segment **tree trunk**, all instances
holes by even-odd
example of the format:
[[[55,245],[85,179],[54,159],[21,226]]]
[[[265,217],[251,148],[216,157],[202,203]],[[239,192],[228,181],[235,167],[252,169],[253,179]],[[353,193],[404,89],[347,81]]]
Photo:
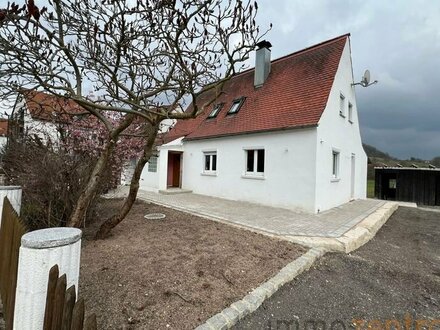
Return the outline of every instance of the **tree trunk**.
[[[156,138],[158,131],[158,125],[151,126],[151,130],[143,149],[143,153],[137,163],[131,180],[129,192],[128,196],[124,199],[124,203],[117,213],[110,218],[105,221],[100,227],[95,236],[95,239],[102,239],[106,238],[110,234],[111,230],[119,224],[124,219],[131,209],[136,199],[139,188],[139,183],[142,172],[144,167],[149,160],[153,152],[153,148]]]
[[[98,190],[100,181],[113,152],[120,135],[132,122],[135,116],[131,115],[127,115],[117,128],[113,129],[110,133],[105,148],[98,159],[93,170],[86,187],[79,197],[72,214],[66,226],[80,228],[84,221],[91,202]]]
[[[110,139],[107,143],[106,147],[99,157],[97,162],[94,167],[89,180],[84,190],[79,197],[72,214],[67,225],[67,226],[71,227],[75,227],[80,228],[85,219],[85,217],[91,201],[96,193],[99,187],[100,180],[102,175],[105,170],[112,153],[116,145],[116,142]]]

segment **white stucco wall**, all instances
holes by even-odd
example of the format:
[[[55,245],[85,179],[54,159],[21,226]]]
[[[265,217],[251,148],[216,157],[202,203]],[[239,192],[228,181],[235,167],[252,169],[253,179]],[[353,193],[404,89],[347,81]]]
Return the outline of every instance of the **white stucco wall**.
[[[53,123],[41,120],[36,120],[31,117],[27,112],[24,118],[25,128],[24,126],[25,132],[29,135],[35,135],[39,137],[43,142],[48,142],[49,140],[56,144],[60,141],[58,129],[56,125]]]
[[[159,186],[158,187],[159,175],[159,166],[160,156],[158,159],[158,168],[157,172],[151,172],[148,170],[149,166],[149,163],[146,164],[142,172],[139,184],[140,185],[140,189],[145,190],[153,191],[157,191]]]
[[[167,152],[162,152],[158,151],[157,154],[158,157],[157,162],[157,172],[149,172],[149,161],[145,166],[142,172],[140,180],[140,189],[149,191],[153,191],[157,192],[159,189],[159,181],[162,181],[162,189],[166,189],[166,180],[167,168],[166,168],[168,160],[167,156]],[[159,133],[165,133],[175,124],[176,120],[172,119],[166,119],[162,121],[159,129]],[[178,138],[179,150],[181,150],[181,140],[183,140]],[[158,148],[167,149],[167,145],[164,145]],[[161,175],[159,172],[162,167]]]
[[[158,156],[157,161],[157,172],[150,172],[148,169],[150,163],[147,163],[142,172],[140,182],[140,189],[151,191],[167,190],[168,161],[168,151],[174,151],[183,152],[183,138],[179,138],[166,144],[159,146],[156,155]]]
[[[347,202],[351,200],[351,155],[355,154],[355,182],[354,199],[366,198],[367,157],[363,149],[361,140],[355,94],[355,87],[351,85],[353,81],[352,67],[349,41],[346,42],[334,83],[331,90],[326,108],[320,120],[317,132],[317,169],[316,212],[323,211]],[[340,151],[339,177],[336,181],[332,176],[332,150]],[[340,103],[340,92],[345,96],[345,118],[339,115]],[[348,101],[353,105],[353,124],[348,121]]]
[[[244,135],[184,142],[182,188],[191,190],[195,193],[242,201],[254,202],[274,206],[313,212],[315,194],[316,128]],[[244,177],[246,163],[245,149],[258,149],[265,148],[265,166],[264,179],[252,179]],[[204,162],[203,151],[217,151],[217,172],[215,176],[203,175]]]
[[[16,102],[14,110],[17,116],[21,109],[24,109],[24,130],[26,134],[31,135],[35,135],[39,137],[43,142],[47,142],[50,139],[52,142],[57,143],[59,142],[59,133],[57,127],[57,125],[48,121],[33,119],[28,110],[25,102],[23,98],[19,97]]]

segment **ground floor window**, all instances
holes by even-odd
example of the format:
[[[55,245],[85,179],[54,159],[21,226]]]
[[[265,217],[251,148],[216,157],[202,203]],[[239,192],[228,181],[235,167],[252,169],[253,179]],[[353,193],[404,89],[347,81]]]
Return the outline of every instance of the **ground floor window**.
[[[248,149],[250,150],[246,150],[246,174],[250,174],[253,175],[257,174],[260,175],[264,174],[265,164],[265,150],[263,149]]]
[[[156,155],[152,155],[149,160],[148,163],[148,172],[157,172],[157,163],[158,157]]]
[[[340,156],[340,152],[333,150],[332,155],[332,177],[335,178],[339,178],[339,170]]]
[[[217,168],[217,153],[215,152],[204,152],[204,172],[207,173],[215,173]]]

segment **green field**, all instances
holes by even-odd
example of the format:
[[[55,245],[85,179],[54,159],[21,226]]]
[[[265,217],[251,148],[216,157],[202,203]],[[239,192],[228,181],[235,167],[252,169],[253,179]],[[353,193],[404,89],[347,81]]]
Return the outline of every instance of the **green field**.
[[[370,198],[374,198],[374,188],[375,184],[374,180],[368,180],[367,183],[367,197]]]

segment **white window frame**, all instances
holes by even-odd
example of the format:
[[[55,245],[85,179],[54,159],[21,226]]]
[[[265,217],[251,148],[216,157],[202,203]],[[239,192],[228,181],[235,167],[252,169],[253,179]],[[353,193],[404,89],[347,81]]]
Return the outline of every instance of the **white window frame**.
[[[149,160],[148,163],[148,172],[155,173],[157,172],[158,164],[158,155],[151,155]],[[155,162],[152,162],[152,159],[155,159]]]
[[[352,125],[353,123],[353,104],[350,102],[348,102],[348,120]]]
[[[337,181],[340,179],[340,163],[341,155],[339,150],[333,149],[332,152],[332,159],[331,157],[332,163],[332,180]]]
[[[227,115],[231,115],[235,114],[239,112],[245,100],[245,97],[241,97],[234,100],[233,101],[231,106],[227,113]]]
[[[266,165],[266,151],[264,147],[250,147],[248,148],[244,148],[244,173],[243,177],[248,178],[260,178],[260,179],[265,177]],[[264,172],[258,172],[258,152],[259,150],[263,150],[264,154],[263,171]],[[248,153],[250,152],[254,152],[254,156],[253,171],[248,171]]]
[[[216,118],[221,110],[222,110],[224,103],[220,103],[215,105],[210,113],[207,118],[207,119],[211,119]]]
[[[209,175],[217,175],[218,161],[217,151],[215,150],[211,150],[209,151],[203,151],[203,169],[202,174]],[[209,157],[209,169],[206,169],[206,157]],[[213,161],[215,155],[215,169],[213,169]]]
[[[340,92],[339,103],[339,114],[340,116],[345,118],[345,103],[346,105],[345,97],[342,92]]]

